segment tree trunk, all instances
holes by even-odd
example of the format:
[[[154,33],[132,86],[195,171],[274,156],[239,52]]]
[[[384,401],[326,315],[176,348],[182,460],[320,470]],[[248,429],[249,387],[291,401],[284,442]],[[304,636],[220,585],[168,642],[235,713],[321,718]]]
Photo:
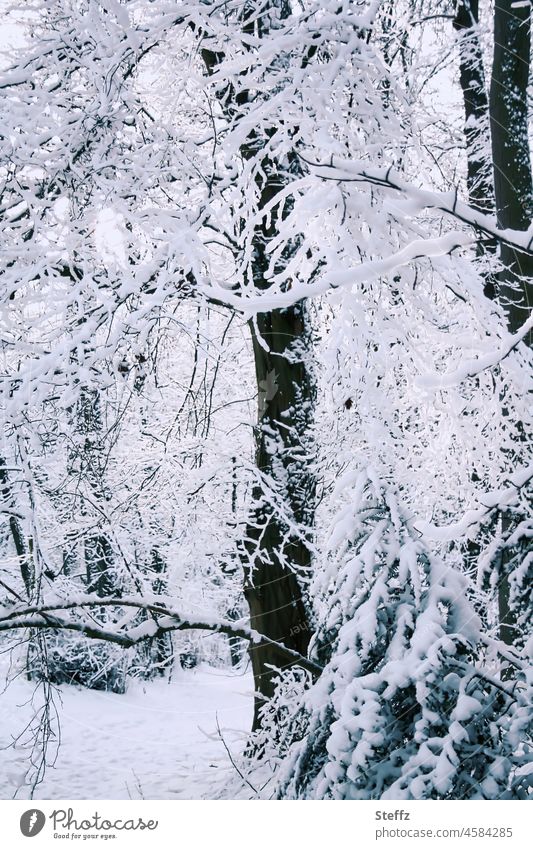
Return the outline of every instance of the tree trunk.
[[[253,490],[253,502],[242,552],[245,577],[244,593],[250,609],[251,626],[262,634],[302,654],[306,655],[310,637],[309,618],[302,587],[310,566],[309,534],[313,523],[315,485],[312,470],[310,432],[314,406],[314,381],[312,372],[310,321],[304,302],[259,314],[250,322],[258,395],[258,423],[255,431],[257,480]],[[259,191],[258,212],[264,209],[299,171],[298,159],[289,153],[283,166],[261,154],[267,138],[273,139],[276,127],[252,129],[239,150],[244,160],[258,160],[256,187]],[[268,290],[267,270],[269,266],[268,244],[278,233],[279,222],[290,212],[290,203],[285,199],[282,213],[275,205],[270,207],[269,215],[256,224],[253,236],[252,284],[259,290]],[[288,662],[274,647],[250,645],[256,695],[253,725],[254,730],[261,725],[260,708],[273,694],[275,672],[272,667],[285,668]],[[268,35],[269,25],[265,6],[261,23],[248,23],[257,19],[257,3],[247,3],[242,12],[242,30],[250,34]],[[248,91],[237,92],[229,83],[220,98],[223,109],[230,120],[248,104]],[[222,54],[203,48],[202,55],[209,75],[224,59]],[[288,245],[275,271],[290,259],[292,248]],[[280,17],[286,17],[290,11],[288,4],[279,9]]]
[[[3,457],[0,457],[0,498],[3,503],[3,511],[9,515],[8,524],[18,560],[22,577],[28,600],[32,598],[35,586],[35,577],[31,551],[31,541],[28,547],[20,521],[14,513],[15,507],[15,502],[6,463]]]
[[[484,213],[493,213],[495,208],[492,170],[489,105],[486,88],[481,45],[479,39],[479,19],[478,0],[458,0],[455,17],[453,23],[454,27],[461,35],[459,42],[459,58],[460,84],[462,92],[465,116],[464,130],[466,153],[467,175],[467,185],[470,205],[475,209]],[[476,251],[479,257],[489,254],[495,254],[497,250],[497,240],[480,236],[477,242]],[[494,277],[489,271],[483,275],[485,295],[492,300],[496,294]]]
[[[467,172],[467,187],[470,206],[484,214],[494,214],[495,206],[492,168],[489,103],[486,86],[482,50],[479,38],[479,0],[458,0],[453,25],[459,35],[459,76],[465,116],[464,131]],[[497,241],[479,234],[476,245],[476,254],[480,259],[487,255],[496,255],[498,247]],[[489,265],[482,273],[484,295],[492,301],[496,296],[494,274]],[[474,569],[482,550],[479,541],[473,538],[468,540],[466,545],[468,562]],[[473,482],[479,482],[478,470],[473,470],[472,477]]]
[[[478,28],[479,24],[478,0],[459,0],[453,24],[461,36],[459,41],[460,79],[465,115],[464,133],[466,145],[467,163],[467,186],[471,205],[480,212],[492,212],[494,208],[494,194],[492,176],[490,165],[490,140],[489,107],[486,89],[481,46],[479,40]]]
[[[526,231],[529,227],[533,210],[533,192],[528,132],[528,88],[530,57],[530,3],[513,4],[512,0],[501,0],[495,5],[494,20],[494,54],[490,95],[490,115],[496,208],[499,227]],[[507,311],[509,332],[515,333],[528,317],[533,301],[533,258],[502,243],[500,256],[505,268],[498,277],[499,298]],[[532,344],[531,333],[527,341]]]
[[[246,546],[248,557],[245,567],[245,595],[249,605],[252,628],[302,654],[306,655],[310,636],[309,621],[302,589],[310,567],[309,530],[313,522],[315,484],[310,465],[309,431],[314,407],[314,385],[308,358],[310,337],[309,322],[305,305],[301,303],[285,310],[278,310],[258,315],[255,325],[251,326],[258,391],[259,421],[256,430],[256,462],[260,480],[254,489],[254,508],[247,530]],[[286,659],[279,656],[275,647],[251,645],[250,649],[257,695],[254,716],[254,729],[260,724],[259,712],[264,700],[272,696],[274,672],[271,667],[286,667]]]
[[[526,230],[530,227],[533,210],[533,189],[528,135],[528,89],[530,57],[530,22],[531,8],[529,3],[517,4],[509,0],[501,0],[495,4],[494,21],[494,52],[490,98],[490,116],[496,209],[499,227]],[[507,314],[509,332],[515,333],[528,317],[533,301],[533,258],[502,243],[499,256],[505,268],[498,274],[498,296]],[[510,572],[517,550],[504,549],[501,559],[498,604],[499,609],[500,637],[506,644],[513,645],[516,637],[516,619],[510,599]],[[502,514],[502,529],[505,539],[510,535],[516,521],[512,514]],[[533,339],[531,331],[526,341],[530,346]],[[512,674],[504,669],[504,676]]]
[[[250,610],[251,626],[266,636],[306,655],[310,637],[309,616],[302,589],[310,568],[309,536],[314,520],[315,481],[312,471],[312,449],[310,437],[315,401],[310,320],[306,303],[302,301],[290,307],[258,314],[255,320],[250,322],[258,395],[258,423],[255,431],[257,468],[259,480],[254,489],[252,515],[246,533],[245,594]],[[296,157],[289,155],[284,170],[268,158],[263,159],[257,183],[260,193],[258,207],[260,211],[270,205],[270,218],[260,220],[254,231],[253,285],[260,290],[268,290],[269,241],[277,235],[280,224],[291,209],[290,200],[286,199],[280,219],[278,208],[271,203],[293,177],[300,174],[300,166]],[[250,646],[256,693],[253,729],[260,726],[260,707],[273,695],[275,672],[272,667],[284,668],[287,664],[273,646]],[[261,141],[253,131],[241,149],[242,158],[260,157]],[[278,274],[291,256],[293,248],[288,244],[274,271]]]
[[[102,426],[101,400],[97,390],[84,387],[81,391],[78,405],[76,427],[77,432],[84,437],[83,446],[78,453],[79,473],[88,484],[92,497],[97,504],[106,501],[104,477],[105,456],[101,442]],[[88,536],[85,540],[83,552],[88,592],[95,593],[103,597],[111,595],[116,589],[113,571],[113,550],[107,537],[103,532]],[[85,513],[86,507],[82,501],[81,512]]]

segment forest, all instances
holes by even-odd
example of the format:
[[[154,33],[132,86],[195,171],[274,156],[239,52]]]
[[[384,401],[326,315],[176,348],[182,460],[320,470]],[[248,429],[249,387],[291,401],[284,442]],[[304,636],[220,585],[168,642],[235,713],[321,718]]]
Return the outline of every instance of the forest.
[[[2,798],[167,798],[317,800],[525,800],[533,788],[532,481],[533,202],[529,0],[0,0],[0,406],[0,794]],[[101,776],[99,788],[79,771],[86,758]]]

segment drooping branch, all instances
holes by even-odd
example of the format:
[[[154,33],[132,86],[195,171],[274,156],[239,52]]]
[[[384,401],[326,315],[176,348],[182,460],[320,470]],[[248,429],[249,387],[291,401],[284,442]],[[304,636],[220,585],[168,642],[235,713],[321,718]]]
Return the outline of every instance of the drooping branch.
[[[50,629],[74,631],[90,639],[97,639],[116,644],[124,648],[130,648],[141,643],[145,640],[160,636],[170,631],[199,629],[239,637],[252,643],[251,649],[271,646],[291,665],[298,665],[315,676],[319,675],[323,669],[320,665],[277,641],[271,639],[250,628],[229,621],[185,616],[160,604],[152,604],[141,599],[131,598],[102,598],[91,596],[82,596],[71,602],[60,602],[56,604],[38,605],[12,608],[0,618],[0,632],[26,628],[39,629]],[[118,606],[142,610],[152,614],[152,619],[128,630],[114,630],[99,627],[92,622],[75,621],[56,615],[56,611],[76,610],[81,608]]]
[[[496,510],[501,510],[513,504],[519,491],[530,483],[533,477],[533,463],[531,463],[509,477],[510,486],[504,489],[484,494],[481,507],[476,507],[465,512],[460,520],[446,525],[438,526],[430,522],[418,520],[413,527],[429,540],[441,542],[446,542],[462,538],[474,528],[479,526],[483,522],[487,520],[491,513]]]
[[[533,257],[533,229],[524,230],[500,228],[495,217],[478,211],[459,197],[456,189],[449,192],[438,192],[417,187],[402,178],[391,168],[371,168],[366,163],[353,160],[344,160],[334,156],[327,164],[305,160],[322,179],[340,182],[362,182],[391,189],[403,194],[421,209],[435,209],[443,212],[466,224],[471,226],[511,248]]]
[[[506,338],[502,339],[499,348],[476,358],[469,358],[462,361],[454,371],[443,373],[436,372],[423,374],[417,380],[418,385],[428,389],[441,389],[454,386],[467,379],[476,377],[486,370],[493,368],[505,360],[529,334],[533,328],[533,314],[515,334],[507,334]]]
[[[413,261],[427,259],[451,254],[454,250],[466,248],[475,241],[467,232],[456,230],[432,239],[415,239],[399,250],[383,258],[361,262],[347,269],[337,270],[326,273],[313,282],[296,281],[290,289],[277,288],[273,291],[267,290],[250,294],[238,294],[231,292],[220,296],[229,304],[248,318],[269,310],[286,309],[303,300],[319,296],[331,290],[359,283],[364,283],[371,279],[391,273]]]
[[[209,286],[204,289],[207,297],[214,295],[247,317],[269,310],[287,308],[305,299],[315,297],[337,287],[366,281],[370,278],[388,274],[415,260],[442,256],[476,244],[478,236],[465,229],[447,232],[437,237],[416,239],[388,256],[359,263],[350,268],[328,273],[311,283],[295,281],[290,288],[271,287],[267,290],[244,294],[223,289],[219,286],[212,290]],[[457,191],[438,192],[418,187],[403,179],[391,168],[373,168],[366,163],[334,157],[327,163],[313,162],[298,154],[319,178],[340,183],[349,182],[365,183],[401,193],[409,203],[408,213],[413,215],[425,209],[434,209],[451,216],[460,222],[514,250],[533,258],[533,227],[526,231],[500,228],[495,217],[481,212],[459,197]],[[286,191],[296,194],[310,180],[307,176],[299,180],[294,180]],[[514,335],[527,328],[524,324],[513,329]],[[271,212],[272,203],[265,205],[262,215]]]

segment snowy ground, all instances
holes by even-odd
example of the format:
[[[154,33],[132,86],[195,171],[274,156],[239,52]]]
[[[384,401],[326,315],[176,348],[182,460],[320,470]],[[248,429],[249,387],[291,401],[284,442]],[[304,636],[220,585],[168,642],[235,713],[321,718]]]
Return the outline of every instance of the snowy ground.
[[[238,756],[244,745],[246,733],[251,724],[253,683],[250,673],[233,674],[227,671],[204,666],[198,669],[177,672],[171,682],[133,683],[125,695],[83,690],[66,684],[59,689],[62,704],[58,702],[61,726],[61,743],[57,760],[33,796],[37,799],[192,799],[217,797],[236,773],[217,729],[217,719],[225,742],[232,754]],[[9,745],[32,717],[31,698],[35,687],[23,679],[16,679],[0,696],[0,799],[28,798],[28,788],[23,785],[28,763],[28,750],[23,747]]]

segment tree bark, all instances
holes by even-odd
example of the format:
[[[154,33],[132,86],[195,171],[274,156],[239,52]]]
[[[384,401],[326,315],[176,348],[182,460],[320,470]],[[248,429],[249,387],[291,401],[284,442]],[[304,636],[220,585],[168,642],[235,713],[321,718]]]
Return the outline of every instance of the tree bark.
[[[19,520],[13,513],[15,506],[14,498],[8,472],[4,458],[0,456],[0,497],[4,505],[5,512],[9,514],[8,525],[20,567],[21,575],[28,599],[32,598],[35,585],[35,576],[31,553],[31,541],[28,549],[23,529]]]
[[[453,26],[460,33],[459,46],[459,73],[465,115],[464,132],[466,152],[467,176],[467,185],[470,204],[476,210],[483,213],[493,213],[495,209],[494,192],[490,152],[491,148],[489,105],[486,87],[482,50],[479,38],[479,17],[478,0],[458,0]],[[476,248],[478,257],[497,253],[497,243],[495,239],[480,236]],[[496,295],[494,275],[490,271],[483,274],[484,284],[484,294],[492,300]]]
[[[259,402],[259,420],[256,430],[256,460],[260,481],[253,490],[254,508],[246,533],[245,594],[250,609],[251,627],[273,640],[281,643],[303,655],[307,653],[310,635],[309,620],[302,589],[311,561],[308,534],[313,522],[315,485],[311,470],[309,437],[314,399],[314,387],[308,355],[310,334],[308,317],[304,303],[291,308],[258,315],[252,333]],[[273,695],[275,673],[271,667],[286,667],[286,662],[273,645],[250,646],[256,693],[254,729],[260,724],[260,709],[264,701]]]
[[[244,592],[250,611],[251,627],[267,637],[303,655],[307,652],[310,635],[309,618],[302,581],[310,567],[310,535],[314,517],[315,482],[312,471],[310,435],[314,404],[314,383],[311,356],[311,332],[307,308],[302,301],[288,308],[261,313],[250,323],[258,394],[258,423],[255,430],[257,482],[253,489],[251,513],[242,550],[245,577]],[[289,155],[283,167],[262,153],[266,139],[274,136],[276,127],[259,132],[253,128],[240,149],[240,155],[248,161],[259,158],[255,188],[259,190],[258,212],[264,209],[299,171],[297,157]],[[250,645],[250,650],[256,695],[254,711],[253,731],[261,725],[261,707],[274,693],[275,668],[286,668],[287,660],[273,644]],[[267,270],[269,266],[268,244],[277,233],[280,223],[291,209],[286,199],[282,212],[274,205],[254,229],[252,274],[254,286],[260,290],[268,290]],[[249,92],[241,90],[237,95],[230,83],[220,98],[225,112],[231,121],[247,106]],[[242,14],[242,31],[253,34],[256,3],[245,4]],[[223,61],[224,55],[204,48],[202,54],[208,75]],[[256,31],[263,37],[269,33],[266,14]],[[289,244],[280,263],[288,262],[292,253]],[[284,18],[289,12],[288,3],[278,13]]]
[[[495,4],[494,19],[494,51],[490,97],[490,117],[496,210],[499,227],[526,230],[530,227],[533,210],[533,189],[528,132],[528,87],[530,63],[530,24],[531,8],[529,3],[517,4],[509,0],[500,0]],[[498,276],[498,296],[507,314],[508,330],[515,334],[529,315],[533,301],[533,258],[502,243],[500,257],[504,267]],[[504,549],[501,557],[498,602],[501,641],[512,646],[516,639],[516,616],[511,603],[510,574],[517,551],[517,546],[512,550]],[[511,533],[517,520],[510,512],[502,514],[502,531],[506,539]],[[533,338],[531,331],[525,341],[531,346]],[[511,671],[503,670],[504,677],[510,677]]]
[[[467,186],[471,205],[480,212],[492,212],[494,208],[494,193],[490,163],[490,141],[489,106],[485,82],[482,52],[478,33],[479,21],[478,0],[458,0],[453,26],[461,35],[459,42],[460,79],[465,115],[464,133],[466,146],[467,164]]]
[[[528,132],[528,98],[527,94],[530,60],[530,3],[513,4],[512,0],[500,0],[495,4],[494,21],[494,52],[490,98],[490,117],[497,220],[499,227],[526,230],[530,227],[533,208],[533,191]],[[528,317],[533,301],[533,258],[502,243],[500,257],[505,267],[498,277],[499,298],[507,313],[509,331],[514,334]],[[527,342],[530,346],[533,338],[530,332]]]

